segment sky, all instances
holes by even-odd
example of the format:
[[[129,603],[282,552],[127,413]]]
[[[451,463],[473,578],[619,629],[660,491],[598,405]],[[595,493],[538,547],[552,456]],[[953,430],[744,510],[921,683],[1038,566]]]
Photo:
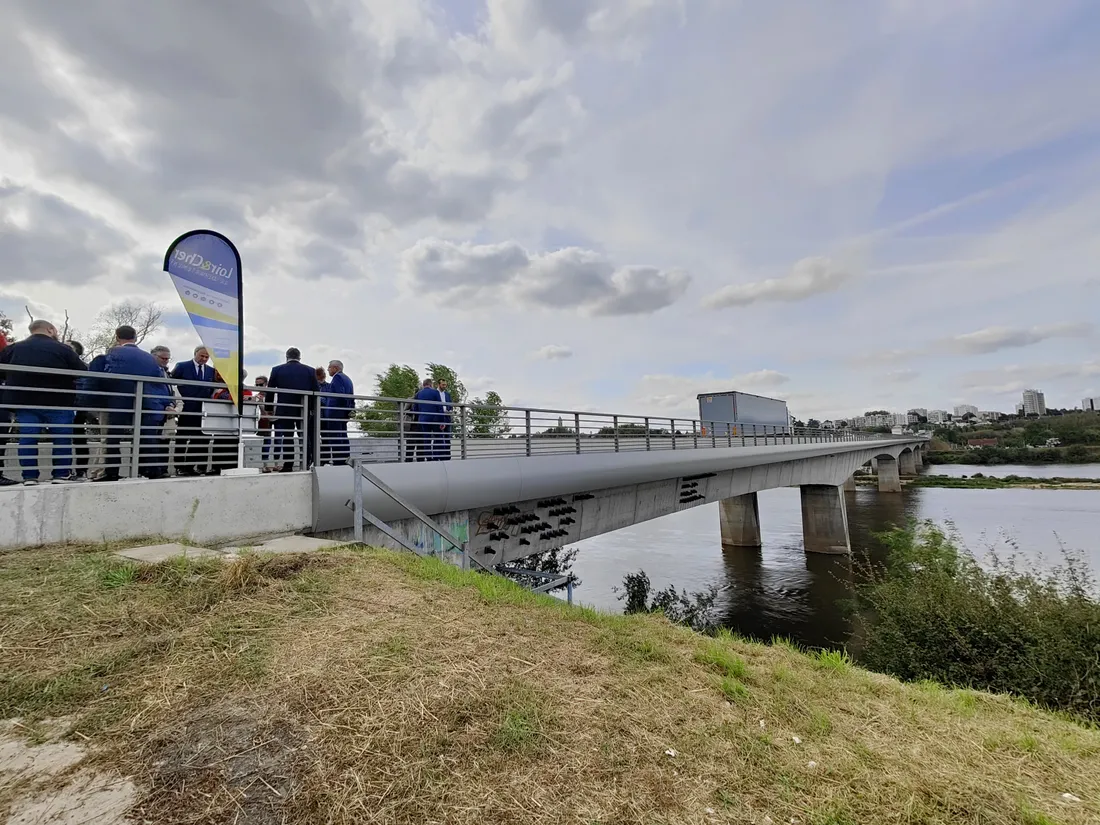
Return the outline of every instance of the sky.
[[[1027,386],[1045,390],[1048,407],[1071,407],[1100,392],[1100,5],[1090,0],[776,0],[280,0],[248,4],[203,0],[106,0],[80,4],[6,0],[0,8],[0,309],[21,324],[31,312],[87,329],[102,306],[126,298],[162,302],[167,323],[156,339],[184,357],[198,341],[160,263],[168,243],[187,229],[212,228],[232,238],[242,254],[247,369],[255,377],[297,345],[308,364],[340,358],[362,394],[386,364],[443,362],[456,369],[473,397],[495,389],[507,404],[657,416],[697,416],[696,394],[734,389],[786,398],[796,417],[835,418],[874,409],[945,408],[961,403],[1010,412]]]

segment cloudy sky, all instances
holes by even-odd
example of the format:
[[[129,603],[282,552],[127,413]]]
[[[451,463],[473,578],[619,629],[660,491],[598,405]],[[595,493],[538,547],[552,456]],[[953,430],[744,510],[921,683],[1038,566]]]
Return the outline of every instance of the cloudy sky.
[[[196,342],[159,260],[173,237],[191,228],[214,227],[236,240],[244,264],[247,366],[255,376],[296,344],[310,363],[342,357],[361,392],[386,363],[441,361],[455,367],[475,394],[494,387],[509,403],[665,415],[692,413],[698,391],[735,389],[788,397],[800,418],[961,403],[1010,411],[1024,386],[1038,386],[1057,407],[1100,393],[1100,57],[1100,5],[1090,0],[775,0],[256,0],[98,0],[94,3],[5,0],[0,5],[0,310],[24,319],[23,305],[86,328],[100,306],[127,296],[158,299],[170,310],[162,339],[181,354]]]

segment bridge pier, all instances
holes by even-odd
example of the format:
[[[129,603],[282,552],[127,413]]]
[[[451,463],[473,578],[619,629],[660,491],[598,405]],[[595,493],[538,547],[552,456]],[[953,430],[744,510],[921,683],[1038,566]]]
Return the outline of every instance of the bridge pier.
[[[851,553],[845,499],[842,489],[838,486],[813,484],[800,486],[804,542],[804,548],[807,553],[846,554]]]
[[[916,469],[918,471],[922,469],[924,465],[923,455],[923,451],[921,449],[917,449],[912,452]]]
[[[915,460],[915,454],[911,451],[902,452],[898,460],[899,471],[901,475],[916,475],[917,471]]]
[[[878,492],[901,492],[901,486],[898,463],[892,456],[883,455],[876,458],[875,462],[878,480]]]
[[[762,545],[760,530],[759,510],[757,493],[752,492],[720,500],[719,507],[722,545],[730,547],[758,547]]]
[[[857,488],[854,476],[854,474],[847,478],[843,485],[843,490],[847,492],[856,491]]]

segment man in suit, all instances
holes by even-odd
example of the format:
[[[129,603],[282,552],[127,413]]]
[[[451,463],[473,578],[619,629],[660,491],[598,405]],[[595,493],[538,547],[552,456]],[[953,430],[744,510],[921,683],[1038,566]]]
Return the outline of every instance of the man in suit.
[[[451,459],[451,444],[453,421],[453,413],[452,398],[448,390],[446,381],[441,379],[437,385],[443,404],[441,411],[443,418],[436,460],[446,461]]]
[[[141,388],[142,404],[139,419],[135,421],[134,406],[138,380],[123,379],[104,381],[104,387],[119,395],[110,395],[109,433],[105,473],[95,481],[117,481],[120,476],[120,441],[137,429],[138,439],[138,474],[151,479],[167,475],[158,451],[159,433],[165,417],[165,410],[172,402],[172,389],[165,381],[143,381]],[[107,353],[105,374],[154,379],[165,379],[164,371],[154,357],[137,346],[137,334],[133,327],[126,325],[116,328],[115,339],[118,344]]]
[[[209,438],[202,433],[202,413],[203,401],[210,399],[214,389],[193,385],[180,385],[178,389],[183,399],[182,413],[177,417],[175,466],[179,475],[190,476],[201,475],[206,469]],[[193,360],[177,363],[170,373],[170,377],[185,381],[214,382],[214,369],[209,363],[209,353],[205,346],[195,347]]]
[[[24,485],[38,484],[39,474],[37,457],[39,440],[52,440],[52,472],[54,484],[76,480],[71,471],[72,455],[71,443],[75,403],[75,377],[47,372],[12,372],[5,379],[5,403],[13,409],[19,437],[19,457]],[[73,349],[59,341],[56,326],[44,320],[34,320],[29,327],[30,336],[5,348],[0,353],[0,363],[46,370],[86,371],[86,367]]]
[[[322,438],[327,438],[328,443],[322,447],[331,462],[337,464],[347,464],[350,458],[350,444],[347,433],[347,425],[355,406],[353,381],[344,373],[343,363],[339,360],[331,360],[328,366],[329,384],[327,392],[331,394],[322,399],[324,424]]]
[[[438,445],[444,424],[444,417],[441,411],[442,401],[439,391],[434,388],[432,378],[424,379],[422,387],[416,394],[413,407],[417,417],[419,428],[420,448],[417,461],[437,461]]]
[[[275,404],[276,454],[282,457],[282,472],[294,471],[294,457],[296,452],[295,430],[307,451],[303,465],[307,469],[314,456],[315,449],[313,433],[314,423],[308,413],[311,408],[310,397],[304,393],[318,393],[319,386],[314,369],[301,363],[301,353],[296,347],[290,347],[286,353],[286,363],[273,367],[268,380],[269,390],[297,390],[302,392],[277,392]]]

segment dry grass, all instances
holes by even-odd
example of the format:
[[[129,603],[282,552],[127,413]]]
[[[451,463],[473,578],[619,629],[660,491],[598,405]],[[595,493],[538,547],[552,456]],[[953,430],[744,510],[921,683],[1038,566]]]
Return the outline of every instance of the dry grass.
[[[972,825],[1081,825],[1100,821],[1100,733],[1003,697],[898,682],[860,670],[842,655],[806,655],[785,645],[751,645],[726,634],[710,640],[652,617],[617,617],[565,606],[494,579],[404,555],[347,550],[307,557],[247,557],[232,565],[189,561],[139,569],[111,561],[105,553],[55,549],[0,555],[0,716],[33,720],[68,715],[76,738],[88,737],[99,764],[134,777],[144,792],[135,817],[160,823],[750,823],[944,823]]]

